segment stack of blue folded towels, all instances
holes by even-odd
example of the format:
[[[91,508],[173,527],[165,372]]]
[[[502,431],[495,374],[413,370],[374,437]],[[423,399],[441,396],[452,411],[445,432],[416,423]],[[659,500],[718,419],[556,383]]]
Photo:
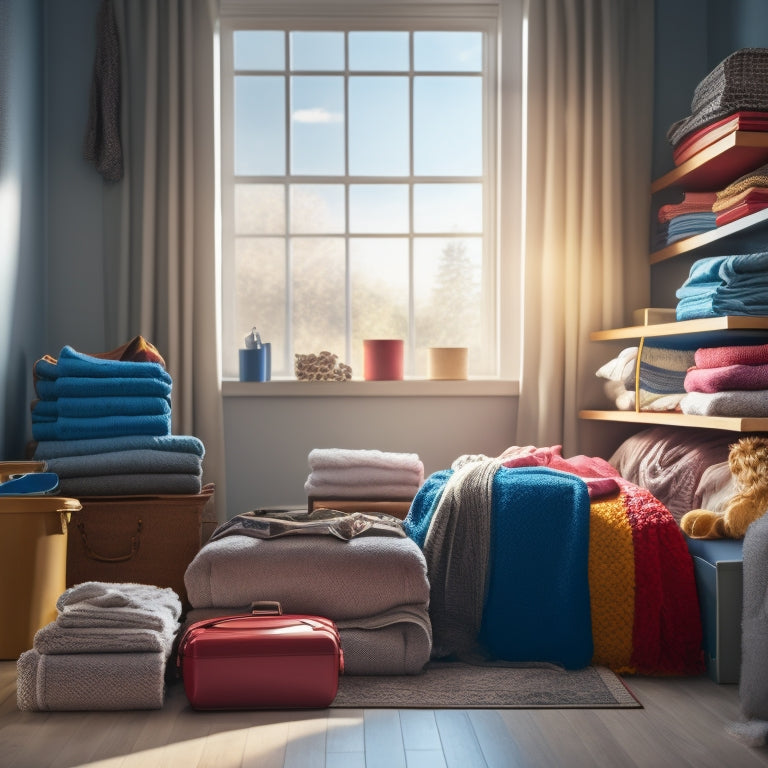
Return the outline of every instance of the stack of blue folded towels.
[[[35,362],[33,369],[34,386],[37,397],[31,404],[32,435],[35,442],[34,459],[46,462],[46,471],[56,473],[60,480],[59,492],[71,496],[184,493],[192,494],[201,492],[204,445],[194,436],[173,436],[171,425],[171,399],[172,381],[162,357],[152,344],[140,336],[110,352],[97,355],[82,354],[69,346],[63,347],[57,359],[47,355]]]

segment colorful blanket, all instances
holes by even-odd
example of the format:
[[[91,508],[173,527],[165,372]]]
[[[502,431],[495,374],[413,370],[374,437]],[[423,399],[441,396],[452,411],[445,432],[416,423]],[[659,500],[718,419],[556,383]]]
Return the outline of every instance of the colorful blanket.
[[[647,491],[614,474],[617,491],[611,495],[591,496],[589,506],[588,577],[589,607],[583,611],[590,614],[593,647],[592,664],[608,666],[620,674],[677,675],[698,674],[703,671],[702,634],[693,565],[678,524],[664,505]],[[452,473],[447,469],[427,478],[404,522],[405,531],[422,547],[426,543],[432,518],[440,508],[441,494]],[[574,461],[562,459],[557,448],[534,450],[545,457],[544,466],[557,466],[559,471],[571,471],[587,479],[605,475],[607,463],[598,460]],[[572,578],[569,573],[556,572],[551,575],[556,584]],[[520,591],[538,588],[538,594],[547,587],[541,582],[534,586],[521,584]],[[522,472],[522,468],[504,466],[501,471]],[[508,512],[507,505],[502,509],[491,509],[494,515]],[[519,526],[519,537],[527,536],[526,526]],[[515,546],[525,548],[525,540],[518,538]],[[559,532],[552,531],[556,540]]]

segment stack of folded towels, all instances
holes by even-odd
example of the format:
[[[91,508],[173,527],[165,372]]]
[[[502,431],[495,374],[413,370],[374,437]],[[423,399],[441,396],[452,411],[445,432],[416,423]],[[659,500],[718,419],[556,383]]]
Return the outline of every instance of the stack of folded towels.
[[[676,309],[676,320],[684,320],[732,315],[763,316],[768,315],[768,252],[722,256],[715,256],[699,259],[691,266],[688,278],[676,292],[678,303]]]
[[[697,349],[694,358],[695,365],[688,370],[685,379],[685,388],[687,393],[681,402],[682,413],[694,415],[733,417],[768,417],[768,344],[751,345],[747,344]]]
[[[308,456],[310,473],[303,487],[307,496],[323,499],[394,500],[408,500],[414,497],[424,481],[424,466],[417,454],[367,450],[329,448],[325,449],[313,449]]]
[[[685,395],[684,383],[687,370],[694,362],[694,350],[684,350],[646,345],[642,351],[639,369],[639,387],[636,387],[637,369],[638,346],[625,348],[617,356],[600,367],[596,372],[597,377],[604,379],[604,391],[618,410],[635,410],[659,412],[679,411],[681,402]]]
[[[162,357],[153,345],[139,335],[127,344],[104,354],[86,355],[66,345],[57,358],[46,356],[34,363],[33,376],[37,399],[31,403],[32,436],[35,442],[34,459],[46,462],[46,469],[59,475],[61,493],[73,496],[179,493],[194,494],[201,491],[204,447],[196,437],[171,435],[171,397],[172,381]]]
[[[65,591],[57,601],[58,616],[56,620],[38,630],[31,649],[22,653],[17,662],[17,706],[22,711],[124,710],[131,709],[160,709],[164,702],[166,668],[180,624],[182,606],[178,595],[171,589],[131,583],[83,582]]]
[[[717,226],[721,226],[768,207],[768,163],[742,176],[717,193],[712,208],[716,215]]]
[[[658,231],[655,246],[661,248],[678,240],[697,234],[714,229],[717,224],[713,206],[717,194],[713,192],[685,192],[681,202],[663,205],[658,212]]]

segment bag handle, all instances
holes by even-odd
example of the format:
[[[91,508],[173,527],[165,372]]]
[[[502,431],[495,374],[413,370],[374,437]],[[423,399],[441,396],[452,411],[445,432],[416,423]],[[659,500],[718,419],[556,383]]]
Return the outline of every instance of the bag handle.
[[[76,524],[79,531],[86,554],[91,559],[102,562],[123,562],[132,558],[138,551],[140,544],[140,537],[143,525],[141,517],[139,518],[135,535],[131,537],[131,546],[130,550],[127,554],[111,557],[98,554],[92,549],[88,543],[84,522],[81,521]]]

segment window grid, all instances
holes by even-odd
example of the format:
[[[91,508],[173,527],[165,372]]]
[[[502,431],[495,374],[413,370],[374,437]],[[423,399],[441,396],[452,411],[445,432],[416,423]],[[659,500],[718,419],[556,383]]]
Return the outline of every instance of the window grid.
[[[408,31],[409,62],[407,70],[349,70],[349,30],[344,31],[344,69],[340,70],[291,69],[290,28],[283,31],[285,71],[281,74],[273,70],[235,69],[233,59],[230,77],[233,84],[238,76],[282,75],[284,83],[284,115],[286,130],[284,175],[270,176],[236,174],[232,165],[232,184],[281,184],[284,190],[285,222],[285,276],[286,302],[284,318],[286,339],[293,339],[293,244],[302,238],[321,237],[343,237],[345,272],[345,347],[342,360],[349,361],[352,356],[351,344],[353,319],[351,238],[384,240],[406,238],[408,243],[408,329],[406,370],[413,370],[415,323],[415,243],[420,239],[480,237],[484,241],[483,282],[495,282],[487,253],[493,240],[491,206],[488,199],[492,194],[488,160],[490,150],[487,124],[483,130],[483,174],[476,176],[416,176],[414,167],[415,109],[414,85],[417,77],[475,77],[483,80],[489,77],[487,69],[488,51],[487,36],[484,37],[482,70],[478,72],[415,70],[414,29]],[[350,175],[350,119],[349,76],[380,77],[408,77],[408,176],[372,176]],[[330,176],[292,174],[291,79],[299,76],[342,76],[344,98],[344,174]],[[448,184],[482,184],[483,223],[481,231],[442,231],[416,232],[415,209],[415,187],[420,184]],[[350,191],[353,184],[406,185],[408,190],[408,232],[352,233]],[[342,184],[344,192],[344,232],[336,234],[303,232],[299,234],[293,232],[292,219],[294,213],[290,198],[292,186],[300,184]],[[292,374],[293,347],[287,342],[282,364],[273,359],[289,378]],[[243,239],[260,239],[266,235],[239,234],[232,228],[232,242]],[[234,46],[230,39],[229,51],[234,58]],[[483,102],[488,100],[488,88],[483,91]],[[489,329],[495,337],[492,320]]]

